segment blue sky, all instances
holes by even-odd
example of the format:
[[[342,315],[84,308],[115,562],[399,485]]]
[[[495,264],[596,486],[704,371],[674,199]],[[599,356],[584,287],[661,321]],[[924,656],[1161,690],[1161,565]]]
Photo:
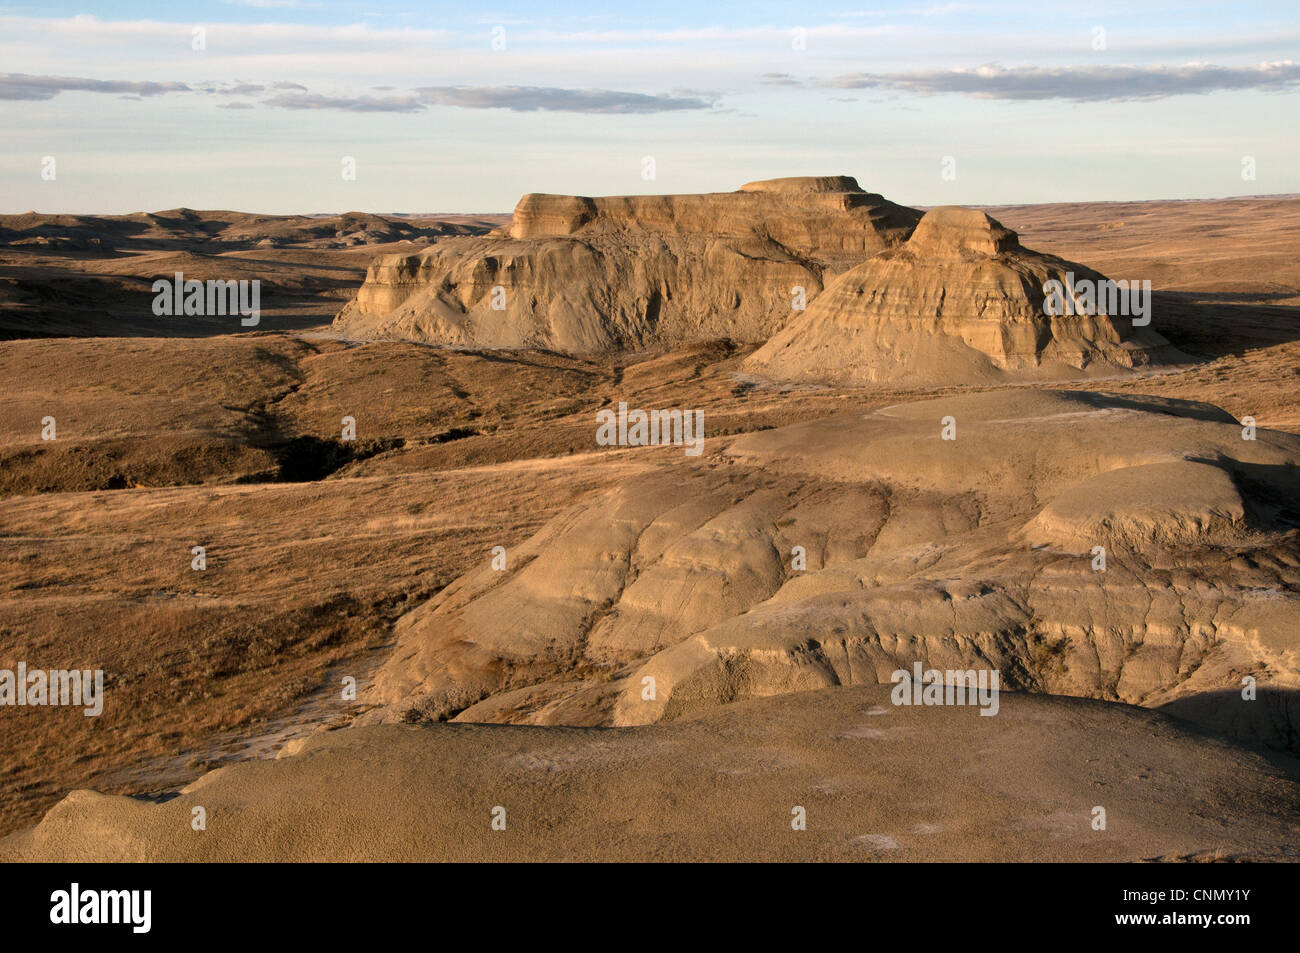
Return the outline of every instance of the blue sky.
[[[1300,191],[1300,13],[1292,3],[821,3],[654,3],[615,8],[607,3],[343,3],[303,0],[90,4],[47,0],[0,6],[0,211],[121,212],[184,206],[272,212],[507,212],[524,191],[602,194],[731,190],[754,178],[844,172],[896,201],[919,204],[1187,198]],[[355,158],[356,179],[341,176],[344,156]],[[55,159],[55,178],[40,175],[47,155]],[[654,159],[654,180],[643,178],[646,156]],[[1241,176],[1248,156],[1256,178]]]

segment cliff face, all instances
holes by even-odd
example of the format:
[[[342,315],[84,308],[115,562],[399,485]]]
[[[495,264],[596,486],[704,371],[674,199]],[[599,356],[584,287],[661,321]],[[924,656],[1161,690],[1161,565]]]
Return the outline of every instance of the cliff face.
[[[450,238],[417,255],[384,256],[374,262],[359,293],[334,320],[338,331],[355,338],[400,338],[463,346],[535,346],[578,354],[650,346],[674,346],[704,339],[765,340],[790,319],[797,285],[811,301],[829,280],[871,256],[906,240],[921,214],[861,190],[850,176],[770,180],[747,184],[734,193],[593,198],[529,193],[519,201],[511,225],[480,237]]]
[[[1179,358],[1160,335],[1134,324],[1131,316],[1114,314],[1046,314],[1044,286],[1048,281],[1098,281],[1104,278],[1089,268],[1022,248],[1015,233],[980,211],[945,206],[927,212],[907,243],[876,255],[837,278],[805,312],[798,314],[746,362],[748,370],[781,379],[862,384],[982,383],[1014,378],[1055,379],[1113,374],[1161,360]]]

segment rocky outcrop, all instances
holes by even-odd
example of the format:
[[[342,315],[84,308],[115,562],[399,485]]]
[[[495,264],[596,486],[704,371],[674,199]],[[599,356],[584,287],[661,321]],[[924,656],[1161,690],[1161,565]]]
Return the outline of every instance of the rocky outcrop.
[[[732,193],[601,197],[528,194],[519,201],[511,224],[483,237],[450,238],[419,254],[386,256],[374,261],[360,290],[334,321],[337,331],[352,338],[403,338],[457,346],[540,347],[583,355],[615,349],[677,345],[715,338],[762,342],[788,321],[797,301],[812,300],[832,278],[878,252],[904,241],[921,214],[862,190],[850,176],[755,181]]]
[[[927,212],[906,244],[880,253],[845,273],[745,362],[748,371],[779,379],[850,384],[934,385],[988,383],[1011,379],[1051,380],[1112,375],[1156,362],[1181,359],[1164,338],[1115,311],[1092,314],[1048,314],[1044,289],[1049,281],[1096,282],[1104,277],[1081,265],[1022,248],[1015,233],[980,211],[944,206]]]
[[[1300,437],[1264,431],[1247,441],[1233,417],[1210,405],[1143,397],[1019,390],[970,394],[833,417],[737,437],[717,456],[626,483],[560,518],[513,552],[508,574],[483,565],[399,620],[397,649],[376,678],[373,700],[389,705],[390,716],[551,724],[641,724],[736,700],[840,685],[885,682],[899,668],[997,669],[1004,687],[1158,706],[1222,691],[1232,703],[1199,710],[1201,718],[1280,744],[1295,744],[1290,709],[1300,687],[1300,550],[1289,500],[1296,486]],[[1237,693],[1244,675],[1255,675],[1274,701],[1250,706]],[[940,436],[947,416],[955,422],[954,440]]]

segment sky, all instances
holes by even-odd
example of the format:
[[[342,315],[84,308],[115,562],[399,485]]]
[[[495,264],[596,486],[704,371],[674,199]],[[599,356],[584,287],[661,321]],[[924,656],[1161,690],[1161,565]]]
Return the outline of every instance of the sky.
[[[1114,2],[825,2],[472,3],[300,0],[88,3],[42,0],[0,5],[0,212],[118,213],[183,207],[280,213],[507,212],[526,191],[593,195],[728,191],[755,179],[794,175],[853,174],[864,188],[908,205],[983,204],[1216,197],[1300,192],[1300,3]]]

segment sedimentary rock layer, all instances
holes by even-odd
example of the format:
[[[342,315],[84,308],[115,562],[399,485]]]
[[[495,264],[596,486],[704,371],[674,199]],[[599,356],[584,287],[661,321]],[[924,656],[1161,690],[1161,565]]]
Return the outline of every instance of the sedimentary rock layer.
[[[394,337],[461,346],[535,346],[573,353],[680,344],[715,338],[762,342],[788,320],[797,302],[814,298],[827,280],[906,238],[921,214],[862,190],[850,176],[753,182],[732,193],[591,198],[530,193],[519,201],[512,223],[485,237],[449,238],[416,255],[392,255],[375,260],[357,297],[336,317],[335,329],[354,338]]]
[[[556,519],[511,554],[507,573],[485,564],[398,621],[398,647],[377,678],[373,695],[394,717],[569,724],[642,724],[735,700],[847,684],[889,682],[892,672],[921,660],[927,667],[996,669],[1007,687],[1157,706],[1226,691],[1224,704],[1200,709],[1200,719],[1281,744],[1294,743],[1285,708],[1300,687],[1300,603],[1290,594],[1300,581],[1296,517],[1289,501],[1300,460],[1300,437],[1265,430],[1249,441],[1237,421],[1211,404],[1075,392],[1004,391],[943,398],[742,435],[704,458],[629,482]],[[1270,702],[1248,703],[1236,693],[1245,674],[1277,689]]]
[[[745,362],[749,371],[780,379],[859,385],[880,383],[914,385],[989,383],[1011,379],[1049,380],[1114,375],[1157,362],[1182,359],[1163,338],[1144,324],[1152,315],[1117,314],[1117,309],[1096,308],[1097,313],[1049,314],[1044,287],[1053,280],[1072,286],[1106,280],[1088,267],[1022,248],[1015,233],[980,211],[943,206],[927,212],[906,244],[884,251],[843,274]],[[1149,304],[1149,296],[1130,303]]]

